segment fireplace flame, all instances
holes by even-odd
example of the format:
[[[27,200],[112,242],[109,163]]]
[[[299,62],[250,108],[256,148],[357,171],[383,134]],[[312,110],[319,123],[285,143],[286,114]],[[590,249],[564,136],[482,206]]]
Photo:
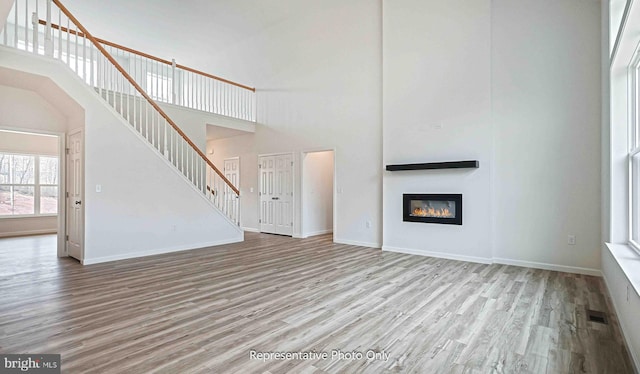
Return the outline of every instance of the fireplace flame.
[[[412,215],[420,217],[434,217],[449,218],[453,218],[454,214],[447,208],[443,208],[437,209],[430,207],[425,208],[415,208]]]

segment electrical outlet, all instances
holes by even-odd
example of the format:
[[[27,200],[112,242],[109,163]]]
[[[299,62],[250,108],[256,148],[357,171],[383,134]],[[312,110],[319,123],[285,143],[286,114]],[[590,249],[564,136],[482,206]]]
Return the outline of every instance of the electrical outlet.
[[[177,226],[176,225],[172,225],[171,229],[173,232],[177,231]]]
[[[576,243],[576,236],[574,235],[568,235],[567,243],[570,245],[575,245]]]
[[[371,221],[366,221],[365,226],[366,224],[366,228],[371,228],[372,224]]]

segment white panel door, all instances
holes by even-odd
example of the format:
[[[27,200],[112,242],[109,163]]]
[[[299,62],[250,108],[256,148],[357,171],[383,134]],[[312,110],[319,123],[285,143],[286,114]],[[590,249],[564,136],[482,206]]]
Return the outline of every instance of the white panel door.
[[[292,154],[276,156],[275,160],[276,166],[276,187],[274,196],[276,211],[276,233],[278,234],[291,236],[293,229],[293,214],[292,189],[293,185],[292,174]]]
[[[292,158],[292,154],[283,154],[285,155],[265,156],[260,156],[259,161],[260,183],[260,232],[292,236],[293,228],[293,205],[292,201],[293,187]]]
[[[67,236],[66,240],[68,255],[82,261],[83,245],[83,183],[83,169],[82,165],[83,155],[83,134],[81,130],[68,136],[67,143],[68,150],[67,159],[67,193],[66,197],[67,217]]]
[[[260,231],[267,233],[276,233],[275,226],[275,212],[274,205],[275,201],[273,200],[275,187],[275,157],[272,156],[259,157],[259,162],[260,184],[259,188],[260,218]]]
[[[225,210],[230,218],[235,222],[238,222],[239,206],[236,201],[238,197],[232,189],[226,184],[224,186]],[[240,189],[239,180],[239,157],[224,159],[224,175],[236,188]]]

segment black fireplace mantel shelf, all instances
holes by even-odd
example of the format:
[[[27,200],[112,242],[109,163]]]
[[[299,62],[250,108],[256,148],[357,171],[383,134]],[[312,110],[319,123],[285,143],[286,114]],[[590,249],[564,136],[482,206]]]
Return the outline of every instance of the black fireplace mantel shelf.
[[[420,170],[445,169],[475,168],[479,168],[479,160],[468,160],[466,161],[458,161],[440,162],[422,163],[406,164],[386,165],[386,171],[397,171]]]

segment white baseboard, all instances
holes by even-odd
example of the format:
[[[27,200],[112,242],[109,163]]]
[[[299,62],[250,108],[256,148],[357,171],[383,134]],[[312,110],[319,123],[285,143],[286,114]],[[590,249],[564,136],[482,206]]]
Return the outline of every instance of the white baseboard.
[[[89,265],[109,262],[127,259],[137,258],[150,256],[169,253],[198,249],[227,244],[237,243],[243,241],[243,237],[239,238],[235,238],[212,242],[189,245],[184,247],[180,246],[141,252],[126,253],[124,254],[94,258],[86,258],[81,261],[83,265]]]
[[[447,253],[404,248],[386,246],[382,246],[382,250],[392,252],[415,255],[419,255],[423,256],[439,258],[462,261],[478,263],[487,264],[492,264],[493,262],[491,258],[485,258],[473,256],[459,255]]]
[[[587,275],[602,277],[602,272],[597,269],[560,265],[525,261],[501,258],[486,258],[447,253],[395,247],[383,246],[381,250],[386,251],[415,255],[471,262],[487,264],[500,264],[547,270]]]
[[[322,230],[306,233],[302,234],[301,238],[306,238],[314,236],[322,235],[326,234],[333,233],[333,230],[331,229],[325,229],[327,230]]]
[[[552,264],[535,262],[517,260],[500,258],[494,258],[493,263],[508,265],[547,270],[579,274],[595,276],[602,277],[602,272],[598,269],[569,266]]]
[[[380,249],[381,247],[380,243],[363,242],[357,241],[348,240],[336,238],[334,236],[334,243],[350,245],[360,246],[373,248]]]
[[[42,230],[30,230],[26,231],[10,232],[0,233],[0,237],[11,237],[26,236],[37,235],[52,234],[56,234],[58,230],[54,229],[53,230],[49,229],[44,229]]]
[[[242,230],[246,232],[252,232],[259,233],[260,231],[259,229],[255,228],[246,227],[242,227]]]

